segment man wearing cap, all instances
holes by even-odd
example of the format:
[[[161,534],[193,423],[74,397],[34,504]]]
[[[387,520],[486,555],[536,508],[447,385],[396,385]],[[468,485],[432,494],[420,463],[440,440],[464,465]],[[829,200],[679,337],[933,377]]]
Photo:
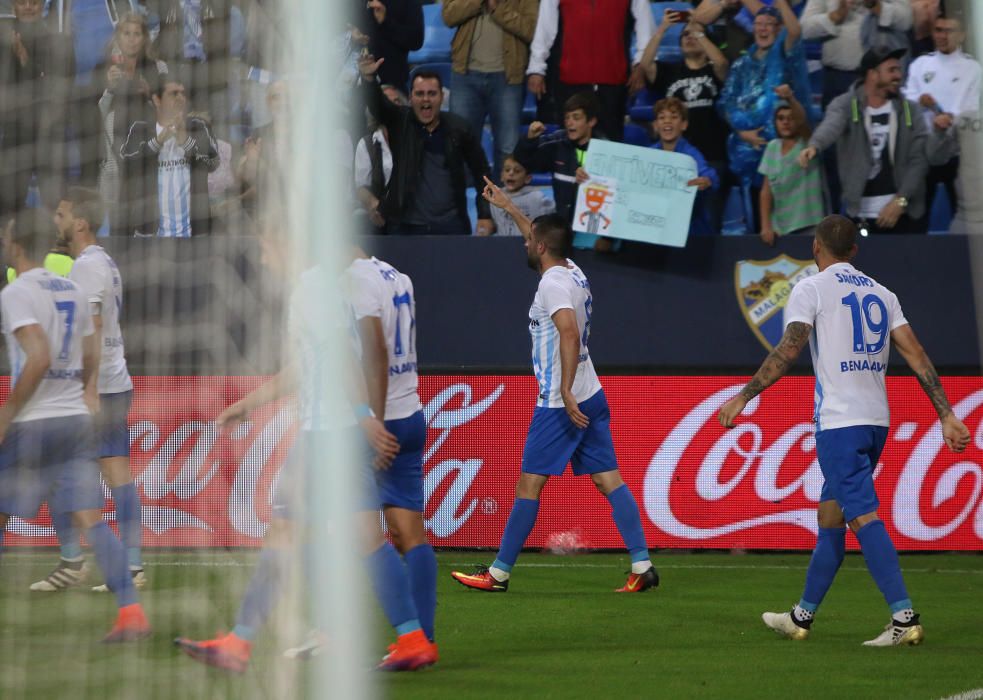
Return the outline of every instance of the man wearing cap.
[[[890,50],[878,47],[866,51],[861,62],[862,78],[848,91],[831,102],[822,121],[812,134],[808,145],[798,157],[803,167],[820,152],[835,143],[845,212],[860,223],[861,234],[908,233],[924,233],[928,230],[925,206],[925,178],[931,154],[941,152],[945,138],[944,134],[928,133],[920,105],[903,98],[900,93],[902,74],[900,59],[907,52],[903,49]]]

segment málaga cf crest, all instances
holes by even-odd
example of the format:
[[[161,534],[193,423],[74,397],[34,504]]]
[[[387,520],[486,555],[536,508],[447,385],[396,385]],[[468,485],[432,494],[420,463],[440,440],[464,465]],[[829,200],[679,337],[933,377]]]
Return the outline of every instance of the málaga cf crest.
[[[769,351],[779,342],[783,333],[783,311],[794,285],[801,280],[818,272],[816,264],[812,261],[794,259],[784,254],[767,261],[742,260],[735,264],[735,289],[742,312],[755,335]]]

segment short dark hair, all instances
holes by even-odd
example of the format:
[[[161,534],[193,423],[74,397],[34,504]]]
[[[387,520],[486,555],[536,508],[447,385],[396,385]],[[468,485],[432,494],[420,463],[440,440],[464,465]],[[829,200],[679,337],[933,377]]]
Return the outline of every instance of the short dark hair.
[[[42,264],[57,234],[51,213],[43,208],[24,208],[17,212],[12,218],[9,224],[11,232],[11,241],[22,248],[26,257],[36,263]]]
[[[73,218],[85,220],[93,233],[99,230],[103,223],[105,211],[100,193],[92,189],[74,186],[69,188],[63,199],[71,204]]]
[[[653,114],[656,119],[662,111],[669,111],[677,113],[683,121],[688,121],[688,109],[685,103],[678,98],[670,96],[658,100],[653,107]]]
[[[545,244],[550,255],[557,258],[567,258],[571,250],[573,241],[573,232],[569,221],[564,216],[557,214],[543,214],[532,221],[532,235],[534,239]]]
[[[599,107],[597,97],[591,92],[585,91],[574,94],[565,101],[563,107],[563,115],[579,110],[583,110],[588,120],[598,117]]]
[[[164,92],[167,84],[175,84],[187,87],[186,83],[177,72],[168,71],[158,75],[152,86],[153,94],[160,98],[162,98]]]
[[[816,237],[829,253],[838,259],[846,260],[850,257],[856,244],[857,228],[855,222],[848,218],[840,215],[831,215],[824,218],[816,228]]]
[[[411,77],[410,83],[411,91],[413,85],[417,79],[424,79],[426,80],[433,79],[437,81],[439,89],[443,90],[443,85],[441,77],[439,73],[430,69],[423,68],[414,71]]]

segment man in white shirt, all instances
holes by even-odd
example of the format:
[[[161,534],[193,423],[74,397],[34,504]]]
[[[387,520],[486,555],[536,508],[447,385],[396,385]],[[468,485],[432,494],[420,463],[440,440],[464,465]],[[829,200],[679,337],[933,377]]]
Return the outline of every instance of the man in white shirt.
[[[485,198],[493,205],[503,208],[512,216],[525,238],[528,265],[542,276],[529,315],[533,365],[539,390],[536,407],[524,446],[520,478],[516,487],[516,495],[496,559],[490,567],[478,567],[472,574],[454,571],[451,576],[464,586],[488,592],[507,592],[510,573],[538,515],[541,492],[550,477],[562,475],[570,462],[574,475],[589,475],[597,488],[611,503],[613,518],[632,559],[631,572],[625,585],[617,592],[641,592],[659,585],[659,576],[651,562],[636,501],[620,475],[611,437],[609,408],[588,351],[593,301],[588,281],[580,268],[567,258],[573,236],[570,224],[562,215],[546,214],[531,222],[499,188],[486,178]]]
[[[97,385],[98,396],[92,397],[99,407],[94,423],[101,472],[113,499],[117,526],[127,551],[128,565],[136,588],[143,588],[145,584],[141,553],[142,526],[140,500],[130,471],[128,414],[134,388],[126,364],[120,321],[122,306],[122,279],[116,264],[104,249],[96,243],[95,229],[102,223],[104,212],[99,192],[73,186],[60,204],[55,220],[61,234],[68,242],[75,262],[69,276],[81,289],[88,301],[95,330],[99,373]],[[52,510],[51,516],[61,547],[61,560],[58,567],[45,578],[31,585],[32,591],[55,592],[76,585],[85,579],[85,571],[78,530],[73,527],[69,515]],[[103,584],[94,590],[105,592],[109,589]]]
[[[35,518],[41,502],[47,501],[53,512],[70,512],[78,529],[83,530],[119,606],[117,621],[103,642],[128,642],[148,637],[151,631],[127,569],[125,548],[102,518],[103,501],[93,442],[92,415],[98,409],[94,398],[98,368],[96,338],[87,299],[76,284],[39,267],[52,237],[51,214],[36,209],[19,212],[5,229],[3,244],[4,254],[19,276],[0,293],[0,313],[12,370],[10,395],[0,410],[0,537],[11,515],[27,519]]]
[[[955,17],[939,17],[935,20],[932,35],[936,51],[919,57],[910,65],[904,94],[907,99],[918,102],[923,109],[927,128],[947,132],[954,138],[960,116],[967,113],[976,114],[980,111],[981,81],[983,69],[977,61],[961,50],[966,36],[961,20]],[[945,163],[930,167],[926,179],[926,208],[930,215],[938,184],[944,184],[954,214],[958,207],[955,184],[958,173],[959,160],[958,153]]]
[[[817,609],[833,581],[845,554],[845,525],[854,531],[869,571],[891,609],[892,620],[878,637],[863,643],[867,646],[917,645],[923,640],[923,631],[906,590],[895,548],[877,512],[878,504],[872,476],[888,434],[889,412],[884,378],[892,341],[910,366],[940,417],[943,439],[953,451],[962,452],[971,439],[968,429],[954,414],[933,365],[903,315],[896,296],[850,263],[857,251],[857,226],[845,217],[833,215],[818,225],[812,249],[820,272],[795,286],[785,309],[785,335],[747,385],[721,408],[718,418],[729,429],[748,403],[785,373],[809,341],[816,378],[815,397],[816,453],[824,479],[818,510],[818,533],[801,600],[789,613],[763,613],[764,623],[781,635],[798,641],[806,638]]]

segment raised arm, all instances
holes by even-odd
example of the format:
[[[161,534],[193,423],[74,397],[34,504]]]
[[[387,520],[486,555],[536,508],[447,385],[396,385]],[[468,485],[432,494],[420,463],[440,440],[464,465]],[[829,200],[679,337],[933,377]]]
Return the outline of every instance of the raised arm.
[[[802,30],[800,22],[789,4],[788,0],[775,0],[774,7],[778,10],[782,17],[782,21],[787,33],[784,46],[786,54],[791,51],[799,40],[802,34]]]
[[[506,212],[515,222],[520,232],[524,239],[528,239],[531,235],[532,221],[520,210],[515,205],[511,198],[507,195],[487,177],[485,177],[485,187],[482,193],[483,198],[491,205],[499,208]]]
[[[556,311],[551,317],[559,333],[561,372],[561,394],[567,413],[571,420],[578,428],[583,429],[589,425],[589,419],[580,410],[572,389],[578,366],[581,342],[581,336],[574,311],[569,308],[563,308]]]
[[[711,39],[707,36],[705,27],[701,26],[697,37],[697,41],[706,52],[709,60],[711,62],[714,74],[721,83],[725,82],[729,71],[729,62],[723,53]]]
[[[932,402],[942,424],[943,438],[951,450],[962,453],[970,441],[970,431],[953,412],[934,366],[909,324],[905,324],[891,331],[891,341],[914,372],[923,390]]]
[[[654,83],[656,79],[657,71],[656,59],[659,48],[667,30],[672,23],[671,17],[675,15],[675,11],[667,8],[664,11],[661,21],[652,36],[648,43],[645,47],[639,62],[645,74],[646,79],[648,83]]]
[[[793,322],[789,323],[780,342],[766,358],[759,369],[738,395],[729,400],[720,410],[718,418],[723,427],[732,428],[736,418],[743,410],[749,401],[773,384],[784,375],[808,342],[813,327],[805,322]]]

